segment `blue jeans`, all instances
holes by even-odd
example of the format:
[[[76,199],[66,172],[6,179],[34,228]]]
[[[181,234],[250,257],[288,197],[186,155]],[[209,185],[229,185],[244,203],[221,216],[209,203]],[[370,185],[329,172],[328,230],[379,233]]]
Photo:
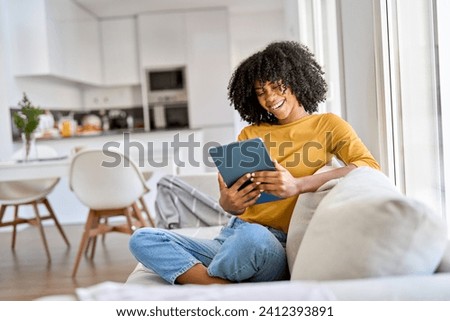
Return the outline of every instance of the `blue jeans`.
[[[236,217],[232,217],[216,238],[212,240],[194,238],[181,235],[169,230],[153,228],[142,228],[135,231],[131,237],[129,246],[132,253],[145,267],[151,269],[169,283],[174,284],[178,277],[197,264],[202,264],[207,267],[208,275],[218,277],[234,282],[244,282],[251,281],[256,282],[288,279],[288,270],[285,250],[286,234],[282,231],[256,224],[246,222]]]

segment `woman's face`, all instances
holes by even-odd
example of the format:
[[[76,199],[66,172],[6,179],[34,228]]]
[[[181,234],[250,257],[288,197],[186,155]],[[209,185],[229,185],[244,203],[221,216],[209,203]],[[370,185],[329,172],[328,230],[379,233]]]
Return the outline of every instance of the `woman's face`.
[[[303,107],[289,87],[285,86],[282,81],[274,82],[267,82],[263,83],[259,81],[255,81],[255,91],[259,102],[262,107],[276,117],[280,124],[286,124],[297,120],[306,115],[306,113]]]

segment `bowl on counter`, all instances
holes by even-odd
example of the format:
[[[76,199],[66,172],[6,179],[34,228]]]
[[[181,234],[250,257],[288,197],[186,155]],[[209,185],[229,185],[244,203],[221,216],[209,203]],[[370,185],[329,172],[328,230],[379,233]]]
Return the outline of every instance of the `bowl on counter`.
[[[81,136],[90,135],[97,135],[101,133],[102,133],[102,122],[100,117],[94,114],[87,114],[89,115],[85,115],[82,119],[81,124],[77,129],[77,135],[83,135]]]

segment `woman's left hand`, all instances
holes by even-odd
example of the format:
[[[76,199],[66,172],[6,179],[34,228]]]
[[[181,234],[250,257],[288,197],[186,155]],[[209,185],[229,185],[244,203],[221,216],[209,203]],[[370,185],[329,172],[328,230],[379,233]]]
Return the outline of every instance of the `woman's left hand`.
[[[265,192],[282,198],[286,198],[294,196],[300,194],[299,187],[299,182],[296,178],[292,176],[290,172],[282,166],[276,161],[273,162],[277,171],[264,171],[256,172],[252,173],[252,181],[260,183],[260,190]]]

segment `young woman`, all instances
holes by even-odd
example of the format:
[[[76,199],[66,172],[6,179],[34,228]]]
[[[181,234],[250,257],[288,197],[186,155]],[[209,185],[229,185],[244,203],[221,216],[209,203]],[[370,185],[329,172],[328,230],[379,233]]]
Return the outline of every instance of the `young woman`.
[[[307,47],[295,42],[275,42],[248,58],[239,65],[229,83],[229,99],[244,120],[251,124],[241,131],[238,140],[262,137],[278,170],[251,173],[242,177],[232,186],[227,186],[219,174],[220,204],[224,210],[234,215],[214,240],[204,240],[182,236],[168,230],[145,228],[137,230],[130,239],[130,249],[138,261],[158,274],[170,284],[202,284],[281,280],[289,277],[285,252],[285,245],[290,219],[298,197],[303,193],[312,192],[331,179],[342,177],[358,166],[368,166],[378,169],[379,165],[348,123],[334,114],[315,114],[319,103],[325,100],[327,87],[322,70]],[[334,155],[346,165],[324,173],[312,175],[320,168],[327,164]],[[281,197],[282,200],[267,203],[255,204],[262,191]],[[250,179],[252,183],[240,190],[241,185]]]

